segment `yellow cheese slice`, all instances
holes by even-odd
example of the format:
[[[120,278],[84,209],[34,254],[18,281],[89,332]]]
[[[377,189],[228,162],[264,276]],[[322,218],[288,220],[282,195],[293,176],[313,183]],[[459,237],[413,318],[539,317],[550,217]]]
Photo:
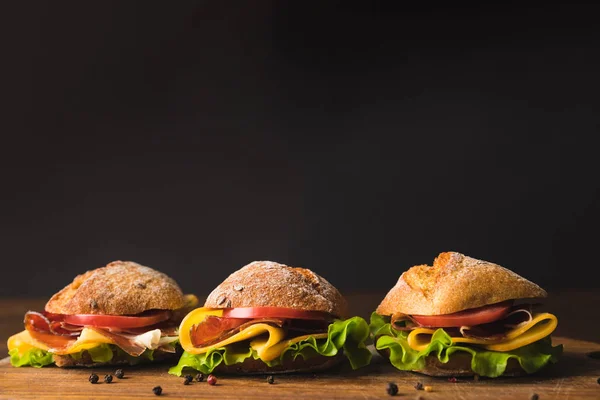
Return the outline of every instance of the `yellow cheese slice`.
[[[316,339],[325,339],[329,336],[326,332],[321,334],[317,334],[307,335],[297,337],[287,340],[282,341],[271,346],[269,346],[268,340],[263,338],[259,338],[254,340],[250,343],[251,348],[255,350],[260,358],[264,361],[270,361],[279,357],[284,350],[289,346],[293,344],[312,337]]]
[[[222,316],[223,310],[203,308],[199,308],[191,312],[182,322],[179,329],[180,339],[180,343],[184,350],[191,354],[201,354],[216,348],[220,348],[230,344],[254,338],[250,345],[257,353],[258,356],[264,361],[270,361],[280,356],[284,349],[290,345],[306,339],[311,336],[317,339],[323,339],[328,337],[328,333],[299,336],[288,340],[284,340],[285,334],[284,329],[264,323],[258,323],[251,325],[234,335],[224,340],[209,346],[201,347],[194,347],[191,340],[190,333],[193,326],[200,323],[207,317],[211,315],[218,316]],[[266,337],[261,337],[266,334]]]
[[[556,316],[549,313],[535,314],[533,319],[526,324],[517,327],[508,332],[504,337],[495,341],[461,337],[451,337],[452,343],[459,343],[474,344],[489,350],[505,352],[516,349],[532,343],[541,339],[551,334],[556,328],[558,322]],[[422,351],[430,345],[431,337],[436,330],[424,328],[418,328],[411,331],[407,337],[407,341],[410,347],[415,350]]]
[[[48,351],[48,347],[44,344],[32,338],[27,330],[23,330],[23,331],[10,337],[7,342],[7,346],[9,351],[14,349],[18,349],[19,355],[22,355],[27,351],[33,348],[37,348]]]
[[[92,348],[104,343],[113,344],[113,341],[103,336],[88,328],[84,328],[76,341],[69,348],[59,351],[48,347],[48,346],[32,337],[29,332],[25,330],[17,334],[10,337],[7,343],[9,350],[17,348],[20,355],[32,348],[38,348],[52,353],[61,355],[78,353],[80,351]]]
[[[209,346],[201,347],[195,347],[192,343],[190,333],[193,326],[200,323],[210,315],[221,317],[224,310],[218,309],[198,308],[185,317],[180,326],[180,343],[184,350],[191,354],[201,354],[210,351],[211,349],[218,348],[237,342],[250,339],[264,334],[268,334],[263,347],[266,349],[283,340],[285,333],[283,329],[263,323],[254,324],[246,328],[234,335],[224,340]]]
[[[75,342],[69,347],[62,350],[58,350],[50,348],[48,346],[32,337],[29,332],[25,330],[9,338],[7,343],[9,351],[16,347],[20,355],[32,348],[38,348],[54,354],[61,355],[72,354],[98,346],[101,344],[115,344],[111,339],[104,336],[89,328],[84,328]],[[160,330],[153,330],[132,338],[133,341],[148,348],[157,348],[160,344],[164,344],[166,338],[160,338]],[[147,339],[149,335],[152,335],[152,339],[156,339],[151,342]],[[172,342],[175,338],[170,338]]]
[[[268,337],[265,341],[264,347],[267,348],[271,347],[283,340],[285,333],[283,329],[263,323],[257,323],[246,328],[234,335],[224,340],[209,346],[203,347],[195,347],[183,348],[191,354],[201,354],[215,348],[219,348],[234,343],[253,338],[266,333]]]

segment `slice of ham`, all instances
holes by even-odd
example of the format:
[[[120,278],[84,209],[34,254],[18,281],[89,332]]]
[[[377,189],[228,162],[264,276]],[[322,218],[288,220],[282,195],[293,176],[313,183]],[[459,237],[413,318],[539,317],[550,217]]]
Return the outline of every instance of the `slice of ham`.
[[[505,318],[491,323],[467,327],[469,326],[464,326],[459,329],[460,333],[463,337],[470,338],[493,341],[497,341],[505,338],[508,332],[521,325],[529,323],[533,318],[530,310],[529,310],[523,306],[515,306],[512,311],[509,312]]]
[[[139,335],[154,329],[161,329],[161,337],[168,336],[177,336],[178,332],[178,326],[166,324],[167,323],[160,323],[152,326],[139,328],[104,328],[111,332],[116,333],[122,333],[126,334]]]
[[[249,321],[249,319],[225,318],[214,316],[209,316],[197,325],[193,325],[190,329],[190,336],[192,343],[195,347],[202,347],[208,344],[222,340],[221,337],[227,333],[243,325]]]
[[[50,323],[47,318],[39,313],[30,311],[26,313],[24,321],[25,328],[29,333],[31,337],[52,349],[56,349],[59,351],[63,351],[69,348],[77,340],[71,336],[59,335],[50,331]]]
[[[49,333],[60,336],[78,336],[82,328],[68,329],[73,327],[66,324],[67,328],[64,327],[65,323],[59,320],[53,320],[41,313],[33,311],[28,311],[24,317],[24,323],[26,327],[28,326],[34,330],[41,332]]]
[[[116,346],[120,347],[124,351],[130,355],[136,357],[141,355],[147,348],[134,342],[131,338],[124,336],[123,334],[113,333],[105,329],[94,327],[87,327],[93,330],[99,334],[113,341]]]
[[[410,316],[406,314],[400,313],[394,313],[391,318],[391,323],[394,328],[399,331],[409,331],[420,325]]]
[[[190,328],[190,336],[192,343],[195,347],[205,347],[217,343],[226,339],[254,324],[261,323],[271,324],[280,327],[284,325],[284,320],[273,318],[251,319],[229,318],[225,318],[213,316],[208,316],[202,323],[195,325]]]
[[[528,304],[514,305],[504,317],[496,321],[484,324],[469,326],[463,326],[459,328],[443,328],[449,335],[455,337],[461,335],[464,337],[483,340],[496,341],[505,338],[507,333],[516,327],[528,323],[533,319],[531,311],[532,305]],[[396,313],[391,316],[391,324],[394,329],[400,331],[411,331],[421,325],[409,315],[401,313]]]
[[[53,353],[60,354],[66,354],[71,346],[73,346],[84,327],[72,325],[59,320],[53,320],[54,315],[47,315],[37,312],[29,311],[25,314],[24,321],[25,328],[33,338],[47,346]],[[122,332],[118,329],[114,332],[108,329],[93,327],[86,327],[111,340],[124,351],[133,356],[140,356],[147,348],[134,342],[133,338],[148,331],[148,328],[141,328],[136,332]],[[177,327],[169,326],[161,329],[161,337],[170,336],[176,336]],[[170,345],[163,345],[158,349],[169,352],[175,352],[174,346]]]

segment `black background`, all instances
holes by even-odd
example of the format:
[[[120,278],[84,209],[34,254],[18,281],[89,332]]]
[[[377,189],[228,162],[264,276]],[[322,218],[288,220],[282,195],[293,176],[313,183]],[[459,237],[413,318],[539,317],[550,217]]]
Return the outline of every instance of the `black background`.
[[[421,5],[335,2],[305,4],[301,2],[98,2],[23,2],[2,5],[2,112],[0,233],[3,277],[0,282],[1,295],[50,295],[71,281],[74,275],[116,259],[134,260],[171,274],[186,292],[206,294],[230,273],[254,259],[268,259],[316,270],[345,292],[389,289],[402,271],[415,264],[430,263],[440,251],[454,250],[503,265],[547,287],[598,287],[597,248],[600,213],[597,147],[592,142],[600,127],[599,7],[570,4],[537,7],[490,4],[477,7]]]

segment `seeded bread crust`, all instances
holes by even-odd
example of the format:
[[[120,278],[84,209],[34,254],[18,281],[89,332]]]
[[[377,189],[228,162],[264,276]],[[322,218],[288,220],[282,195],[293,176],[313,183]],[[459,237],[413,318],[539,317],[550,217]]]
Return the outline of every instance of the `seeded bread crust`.
[[[513,272],[496,264],[472,258],[456,252],[446,252],[440,254],[434,261],[433,266],[423,265],[414,266],[402,274],[396,284],[389,292],[376,310],[377,314],[386,315],[401,313],[415,315],[443,315],[496,303],[511,299],[540,298],[548,296],[546,291],[533,283]]]
[[[245,307],[283,307],[309,311],[323,311],[343,318],[346,314],[346,301],[337,289],[326,280],[312,271],[302,268],[296,268],[270,261],[255,261],[233,273],[211,292],[206,301],[205,307],[214,308]]]
[[[249,358],[243,362],[227,366],[223,363],[216,367],[213,372],[217,373],[228,374],[257,375],[264,374],[285,374],[292,373],[313,372],[320,371],[332,368],[344,361],[343,353],[339,352],[336,356],[330,357],[318,355],[305,360],[301,357],[297,357],[295,360],[287,359],[281,364],[276,366],[270,367],[262,361]]]
[[[114,261],[104,267],[89,271],[76,277],[73,282],[51,297],[45,307],[46,312],[61,314],[98,314],[121,315],[135,315],[151,309],[174,310],[184,306],[184,298],[181,290],[174,280],[162,273],[155,270],[130,261]]]

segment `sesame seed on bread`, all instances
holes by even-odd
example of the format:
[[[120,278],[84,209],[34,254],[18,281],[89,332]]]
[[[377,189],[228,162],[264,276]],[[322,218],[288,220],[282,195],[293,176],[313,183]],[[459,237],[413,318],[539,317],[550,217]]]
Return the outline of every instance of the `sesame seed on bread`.
[[[184,306],[184,297],[179,287],[174,280],[162,273],[151,268],[129,261],[114,261],[106,266],[89,271],[77,276],[70,284],[51,297],[44,308],[49,313],[74,315],[78,314],[135,315],[151,309],[172,310],[178,309]]]
[[[250,307],[282,307],[310,311],[323,311],[342,318],[346,313],[346,301],[337,289],[322,277],[308,269],[296,268],[270,261],[255,261],[234,272],[209,294],[204,306],[209,308]]]
[[[456,252],[446,252],[440,254],[434,261],[433,266],[423,265],[414,266],[402,274],[396,284],[389,292],[376,310],[377,314],[388,315],[396,313],[401,313],[413,315],[443,315],[513,299],[537,298],[546,297],[548,293],[537,285],[509,270],[496,264],[472,258]]]

